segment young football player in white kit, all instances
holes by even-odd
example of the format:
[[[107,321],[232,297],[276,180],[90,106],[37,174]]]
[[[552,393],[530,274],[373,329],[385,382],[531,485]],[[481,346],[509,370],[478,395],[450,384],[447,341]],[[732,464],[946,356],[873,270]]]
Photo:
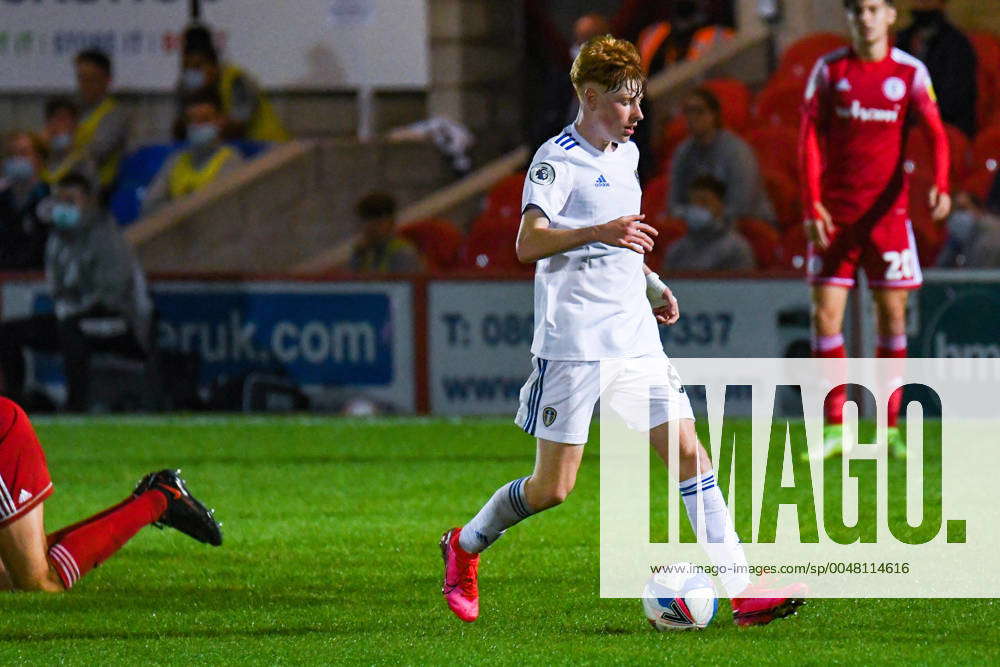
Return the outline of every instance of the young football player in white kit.
[[[646,79],[633,44],[607,35],[587,41],[573,63],[571,78],[581,103],[577,120],[539,148],[530,165],[524,189],[517,253],[522,262],[535,262],[533,372],[522,389],[515,423],[538,440],[533,474],[502,485],[467,524],[446,531],[440,543],[445,566],[442,592],[449,607],[462,621],[473,622],[479,614],[477,573],[479,554],[507,529],[531,515],[562,503],[573,488],[599,392],[601,361],[628,360],[633,372],[646,373],[650,387],[650,443],[667,462],[669,422],[678,421],[680,490],[693,526],[699,513],[696,501],[701,498],[705,537],[713,544],[711,559],[731,571],[720,578],[733,604],[735,621],[741,625],[761,624],[791,614],[802,601],[803,587],[797,584],[781,590],[766,590],[750,585],[745,558],[707,455],[696,436],[690,403],[662,348],[656,323],[674,324],[679,316],[678,304],[668,288],[643,263],[644,253],[652,250],[656,231],[639,216],[641,190],[637,174],[638,148],[629,140],[643,116],[640,107]]]

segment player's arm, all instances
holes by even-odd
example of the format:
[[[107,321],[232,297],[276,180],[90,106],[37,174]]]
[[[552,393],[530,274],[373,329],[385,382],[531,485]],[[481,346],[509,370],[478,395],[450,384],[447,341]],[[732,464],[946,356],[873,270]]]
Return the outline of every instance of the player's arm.
[[[822,155],[819,138],[820,122],[826,97],[827,69],[825,61],[821,59],[814,67],[806,90],[803,104],[799,143],[799,163],[802,176],[802,201],[804,212],[804,223],[808,238],[822,248],[827,247],[834,231],[833,220],[821,201]]]
[[[951,202],[949,191],[949,174],[950,162],[948,138],[942,122],[930,76],[926,69],[922,65],[916,73],[912,89],[913,100],[912,107],[931,133],[934,157],[934,183],[929,194],[929,204],[934,220],[939,221],[945,219],[950,212]]]
[[[653,238],[658,234],[654,228],[642,222],[644,214],[626,215],[606,223],[575,229],[553,229],[544,211],[529,203],[522,216],[516,242],[516,251],[518,259],[523,263],[530,263],[558,253],[591,243],[598,242],[629,249],[641,254],[653,250]]]
[[[679,305],[670,288],[659,278],[658,274],[654,272],[643,263],[642,267],[646,280],[646,296],[650,303],[657,322],[663,324],[672,325],[680,318]]]

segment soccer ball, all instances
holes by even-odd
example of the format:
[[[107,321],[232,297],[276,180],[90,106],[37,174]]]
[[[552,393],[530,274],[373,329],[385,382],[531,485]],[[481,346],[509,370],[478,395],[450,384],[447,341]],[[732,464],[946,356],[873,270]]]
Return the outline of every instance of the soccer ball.
[[[670,568],[674,572],[654,574],[645,585],[642,601],[646,616],[650,624],[658,631],[706,628],[713,619],[718,609],[718,601],[712,580],[705,574],[696,570],[690,563],[676,563]]]

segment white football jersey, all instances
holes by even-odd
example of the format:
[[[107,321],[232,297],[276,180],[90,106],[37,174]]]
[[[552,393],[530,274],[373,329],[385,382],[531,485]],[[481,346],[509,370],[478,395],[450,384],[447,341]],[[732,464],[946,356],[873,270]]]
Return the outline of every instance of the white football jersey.
[[[599,243],[591,243],[539,260],[536,267],[534,290],[534,336],[531,351],[535,356],[550,360],[585,361],[632,357],[662,351],[656,322],[645,294],[646,284],[642,267],[643,255],[630,250]],[[633,141],[621,144],[612,152],[601,151],[589,144],[571,124],[561,134],[546,142],[538,149],[529,168],[522,197],[522,211],[531,204],[541,209],[554,229],[582,228],[608,222],[622,216],[640,213],[641,191],[637,172],[639,152]]]

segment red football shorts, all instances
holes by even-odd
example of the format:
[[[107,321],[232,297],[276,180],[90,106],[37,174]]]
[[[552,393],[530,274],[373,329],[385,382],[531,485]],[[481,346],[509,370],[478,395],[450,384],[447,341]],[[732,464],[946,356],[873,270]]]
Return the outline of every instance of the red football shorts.
[[[857,223],[838,226],[831,243],[825,250],[821,250],[812,243],[808,244],[808,256],[807,271],[810,284],[817,285],[827,284],[854,287],[858,266],[864,270],[870,286],[874,288],[890,288],[913,289],[920,287],[922,278],[915,239],[904,209],[897,209],[873,224]]]
[[[42,502],[52,493],[53,487],[47,467],[44,453],[26,413],[13,401],[0,396],[0,528],[12,523]]]

